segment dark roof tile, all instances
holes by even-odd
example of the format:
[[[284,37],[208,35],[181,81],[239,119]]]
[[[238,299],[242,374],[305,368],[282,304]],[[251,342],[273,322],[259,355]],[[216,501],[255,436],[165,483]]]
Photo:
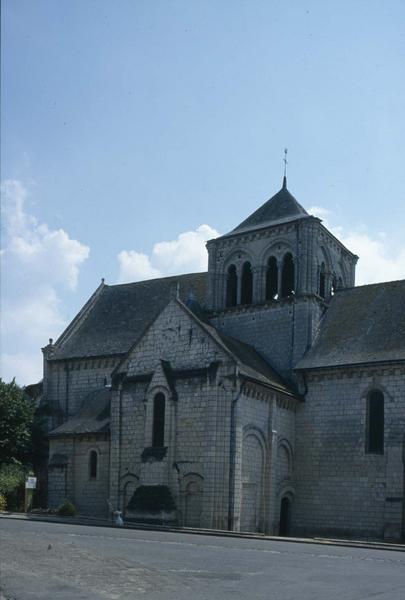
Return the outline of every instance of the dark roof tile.
[[[237,363],[241,374],[254,379],[258,382],[266,384],[279,391],[286,393],[290,395],[297,396],[295,391],[258,352],[254,347],[234,338],[224,334],[214,327],[201,319],[193,312],[194,317],[200,325],[216,342],[216,343],[227,351]]]
[[[73,333],[66,338],[63,333],[60,345],[56,342],[49,359],[81,358],[125,354],[134,343],[141,337],[143,333],[169,301],[174,284],[178,281],[180,288],[180,298],[186,301],[192,288],[196,299],[201,305],[205,305],[205,300],[207,284],[207,273],[195,273],[133,283],[110,286],[105,285],[88,314]]]
[[[295,367],[299,369],[308,369],[355,364],[405,360],[405,280],[361,286],[338,291],[333,298],[321,324],[318,336],[313,346]]]
[[[254,230],[269,226],[294,220],[309,217],[309,215],[303,207],[301,206],[284,185],[283,188],[267,201],[246,219],[230,232],[223,237]]]
[[[102,433],[109,431],[110,415],[110,406],[111,388],[103,388],[91,392],[86,396],[78,413],[57,428],[50,432],[50,437],[62,436],[75,434]]]

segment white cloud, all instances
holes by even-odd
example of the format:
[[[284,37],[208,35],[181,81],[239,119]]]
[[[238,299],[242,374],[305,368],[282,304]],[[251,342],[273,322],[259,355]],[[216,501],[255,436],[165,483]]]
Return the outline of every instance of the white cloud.
[[[46,224],[40,224],[35,217],[26,213],[24,209],[24,204],[27,194],[26,189],[18,180],[6,180],[2,186],[3,208],[3,214],[7,236],[7,244],[4,253],[12,255],[28,273],[30,277],[45,278],[48,283],[61,284],[72,289],[76,288],[80,265],[89,257],[89,248],[76,240],[70,239],[67,233],[62,229],[50,230]]]
[[[119,268],[120,266],[119,277],[119,283],[157,278],[161,276],[161,272],[152,266],[150,259],[147,255],[132,250],[128,251],[124,250],[118,254]]]
[[[307,211],[309,214],[317,217],[323,220],[324,220],[330,215],[330,211],[327,209],[322,207],[316,206],[311,206]]]
[[[23,384],[31,383],[40,378],[42,370],[42,359],[40,347],[46,344],[48,337],[55,337],[67,326],[60,294],[63,289],[76,290],[80,267],[89,255],[89,248],[80,242],[71,238],[63,229],[53,230],[26,211],[25,204],[27,196],[27,190],[21,182],[16,180],[7,180],[2,185],[2,207],[4,235],[4,246],[1,257],[3,265],[2,348],[2,377],[8,381],[15,376],[18,383]]]
[[[60,331],[66,325],[65,320],[62,315],[61,305],[61,301],[54,289],[50,286],[43,284],[34,290],[31,290],[28,296],[24,295],[20,298],[5,299],[3,306],[2,328],[5,335],[12,336],[17,336],[24,332],[24,338],[27,334],[30,340],[38,344],[38,348],[46,343],[46,338],[44,338],[44,332],[55,332]]]
[[[195,230],[181,233],[176,240],[155,242],[150,256],[133,250],[123,250],[118,254],[119,268],[119,275],[118,279],[119,283],[137,281],[182,273],[203,271],[207,269],[207,253],[205,245],[208,240],[216,237],[220,234],[208,225],[202,224]]]
[[[307,212],[322,219],[324,224],[350,251],[359,256],[359,260],[356,269],[356,285],[362,285],[394,280],[405,278],[405,246],[401,247],[393,247],[387,239],[385,232],[380,231],[375,238],[364,231],[364,227],[359,228],[359,231],[346,231],[343,227],[330,225],[327,220],[331,212],[323,207],[313,206]]]
[[[387,241],[381,241],[381,235],[377,240],[364,233],[349,232],[351,233],[340,235],[339,239],[346,247],[359,256],[359,259],[356,270],[356,284],[361,285],[394,280],[405,278],[405,246],[401,248],[394,248],[390,247]]]
[[[5,382],[9,382],[14,378],[16,378],[17,383],[21,385],[26,385],[38,382],[42,377],[42,365],[41,354],[39,353],[37,357],[32,353],[17,352],[12,354],[4,353],[1,356],[2,377]]]

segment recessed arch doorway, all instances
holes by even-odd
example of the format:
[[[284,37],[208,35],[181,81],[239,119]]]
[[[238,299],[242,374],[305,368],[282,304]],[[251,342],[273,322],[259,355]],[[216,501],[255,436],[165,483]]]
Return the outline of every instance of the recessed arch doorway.
[[[288,536],[290,532],[291,510],[291,501],[288,496],[284,496],[281,500],[280,507],[280,515],[279,536]]]

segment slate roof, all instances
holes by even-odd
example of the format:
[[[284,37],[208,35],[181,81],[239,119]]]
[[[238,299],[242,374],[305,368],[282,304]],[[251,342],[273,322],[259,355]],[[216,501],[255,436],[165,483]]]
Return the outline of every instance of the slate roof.
[[[57,453],[53,454],[48,463],[49,467],[59,467],[64,466],[68,464],[69,460],[67,455],[63,453]]]
[[[133,283],[109,286],[105,284],[88,313],[76,330],[64,341],[65,333],[56,343],[52,349],[51,360],[59,359],[92,357],[125,354],[129,349],[140,337],[169,301],[173,284],[178,281],[180,286],[180,298],[185,302],[192,288],[196,299],[204,305],[208,278],[206,273],[194,273]]]
[[[320,331],[314,345],[299,362],[295,368],[299,370],[367,363],[398,361],[405,361],[405,280],[388,282],[356,287],[338,291],[333,298],[321,323]]]
[[[306,211],[288,190],[286,185],[286,181],[284,178],[283,186],[281,190],[268,200],[246,219],[230,232],[222,237],[226,237],[234,234],[246,232],[277,224],[310,217]]]
[[[49,436],[53,437],[76,434],[103,433],[109,431],[110,417],[110,400],[111,392],[110,388],[102,388],[102,389],[90,392],[85,398],[81,408],[77,414],[55,429],[50,432]]]

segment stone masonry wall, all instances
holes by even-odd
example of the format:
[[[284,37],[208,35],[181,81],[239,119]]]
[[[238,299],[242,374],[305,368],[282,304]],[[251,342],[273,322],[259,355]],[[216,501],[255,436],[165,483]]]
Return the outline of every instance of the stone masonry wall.
[[[90,392],[104,387],[105,378],[109,384],[111,373],[117,363],[118,359],[111,357],[106,358],[88,359],[61,361],[48,361],[46,372],[47,381],[46,386],[46,399],[57,413],[54,419],[53,427],[57,426],[78,412],[86,395]]]
[[[234,483],[235,487],[234,510],[234,529],[278,533],[279,507],[282,492],[286,490],[290,492],[294,490],[293,471],[293,457],[295,437],[295,413],[296,401],[276,394],[257,386],[249,386],[238,401],[236,412],[236,449]],[[287,470],[280,468],[279,463],[285,464],[285,451],[289,453]]]
[[[297,410],[296,460],[297,494],[293,509],[293,534],[315,533],[328,535],[357,536],[379,538],[400,536],[403,511],[404,481],[403,449],[405,426],[405,370],[403,366],[382,368],[372,367],[330,370],[307,375],[308,391],[305,402]],[[384,454],[369,454],[366,450],[367,393],[372,389],[379,389],[384,393],[385,417]]]
[[[50,438],[50,459],[55,454],[64,454],[69,458],[66,467],[51,467],[49,471],[48,488],[48,504],[50,508],[57,508],[65,499],[69,499],[76,507],[81,514],[106,517],[108,513],[107,503],[109,488],[109,442],[108,437],[100,436],[83,436],[75,438]],[[96,451],[98,456],[97,465],[97,477],[93,479],[90,477],[89,462],[89,455],[92,450]]]
[[[109,514],[107,504],[109,489],[109,442],[108,438],[99,438],[95,436],[87,436],[77,440],[75,447],[74,460],[75,478],[74,499],[79,512],[83,514],[100,517],[105,517]],[[97,477],[93,479],[90,476],[89,461],[90,451],[97,451]]]
[[[63,500],[67,498],[73,502],[73,498],[69,495],[73,489],[72,470],[67,463],[66,465],[60,466],[50,467],[48,473],[48,506],[55,509],[59,507]],[[49,455],[50,463],[53,459],[54,455],[60,455],[69,458],[72,454],[73,440],[66,438],[50,438],[49,445]]]
[[[239,283],[244,262],[249,261],[251,265],[253,278],[253,304],[262,304],[265,300],[265,284],[268,258],[272,256],[276,258],[280,275],[285,254],[289,251],[293,257],[295,268],[295,283],[294,287],[296,295],[319,295],[319,275],[322,262],[325,266],[326,282],[326,297],[329,297],[333,279],[340,280],[344,287],[354,286],[354,275],[357,258],[349,252],[321,223],[315,216],[290,222],[281,223],[257,230],[210,240],[207,245],[209,256],[209,274],[208,307],[221,311],[225,306],[227,270],[230,264],[235,265]],[[240,304],[240,286],[239,284],[238,300]]]
[[[189,490],[195,489],[202,494],[201,526],[226,528],[228,516],[230,404],[235,391],[234,385],[235,366],[233,361],[201,328],[186,310],[173,301],[162,312],[122,366],[128,378],[122,390],[113,390],[112,417],[111,496],[115,502],[122,504],[123,499],[121,482],[132,473],[138,485],[168,484],[176,503],[181,521],[184,517]],[[162,460],[141,462],[142,451],[152,444],[153,399],[158,391],[166,396],[164,445],[167,449],[167,454]],[[172,377],[168,382],[161,360],[168,361]],[[208,367],[217,362],[221,363],[215,375],[210,375]]]
[[[298,298],[298,297],[268,304],[264,306],[240,307],[222,312],[212,319],[213,325],[228,335],[235,337],[255,347],[282,376],[291,377],[293,367],[304,354],[312,341],[317,330],[324,306],[315,298],[306,297]]]

